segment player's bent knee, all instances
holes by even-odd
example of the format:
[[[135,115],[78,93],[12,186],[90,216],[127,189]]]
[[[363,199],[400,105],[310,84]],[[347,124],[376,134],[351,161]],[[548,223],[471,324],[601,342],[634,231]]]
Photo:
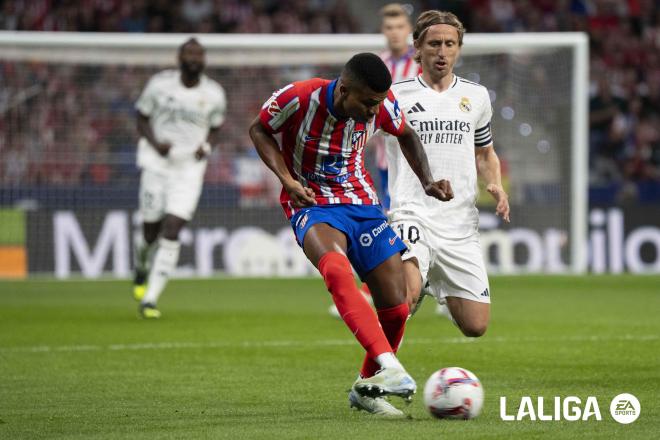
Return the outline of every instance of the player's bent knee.
[[[162,222],[162,229],[161,233],[163,237],[169,240],[177,241],[179,236],[180,232],[188,221],[184,219],[171,214],[167,214]]]
[[[488,321],[479,321],[473,320],[475,321],[470,321],[463,323],[459,323],[459,327],[463,334],[468,337],[479,337],[483,336],[486,332],[488,327]]]
[[[169,240],[176,241],[178,240],[179,234],[182,227],[182,225],[172,224],[165,223],[163,226],[162,235],[165,238]]]

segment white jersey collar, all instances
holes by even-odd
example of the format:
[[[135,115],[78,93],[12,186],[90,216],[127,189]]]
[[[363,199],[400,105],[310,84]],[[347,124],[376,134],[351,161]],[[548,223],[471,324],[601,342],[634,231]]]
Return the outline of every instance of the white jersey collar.
[[[423,87],[428,88],[435,91],[435,90],[430,87],[423,78],[421,72],[417,77],[417,78],[419,82]],[[455,87],[458,81],[458,77],[457,75],[452,73],[453,77],[453,80],[451,84],[447,89],[442,92],[437,92],[439,93],[443,93],[452,88]]]

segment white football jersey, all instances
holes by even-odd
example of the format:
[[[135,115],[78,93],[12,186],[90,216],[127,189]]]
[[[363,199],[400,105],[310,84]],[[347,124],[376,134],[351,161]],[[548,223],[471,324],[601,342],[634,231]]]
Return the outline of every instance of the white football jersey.
[[[166,70],[153,75],[136,103],[136,109],[144,115],[149,117],[154,136],[162,142],[168,142],[173,146],[167,157],[160,156],[144,137],[138,143],[138,167],[163,170],[172,165],[178,165],[195,160],[194,155],[199,146],[206,141],[210,129],[220,126],[224,120],[226,111],[226,102],[225,93],[220,84],[204,75],[201,76],[200,81],[196,86],[189,88],[182,83],[179,70]]]
[[[388,145],[387,152],[389,171],[389,189],[391,200],[390,214],[392,221],[414,217],[448,238],[463,238],[475,233],[478,227],[478,212],[475,205],[477,196],[477,175],[475,155],[475,148],[492,146],[492,139],[490,125],[492,110],[489,94],[485,87],[454,75],[452,85],[444,92],[438,92],[429,87],[420,75],[416,78],[393,84],[392,89],[409,124],[419,135],[429,161],[431,171],[435,180],[446,179],[450,181],[455,196],[450,202],[442,202],[425,194],[416,176],[405,159],[399,147]]]

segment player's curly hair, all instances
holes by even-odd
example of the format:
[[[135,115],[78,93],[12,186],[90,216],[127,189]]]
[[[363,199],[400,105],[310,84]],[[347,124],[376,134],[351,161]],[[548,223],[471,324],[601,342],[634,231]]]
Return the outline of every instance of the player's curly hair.
[[[462,23],[455,14],[450,12],[434,10],[430,10],[422,13],[418,18],[415,24],[413,32],[413,38],[415,49],[419,48],[429,27],[439,24],[445,24],[455,27],[458,33],[458,40],[459,48],[463,43],[463,37],[465,33],[465,29]],[[416,53],[414,58],[417,63],[422,62],[419,53]]]
[[[345,65],[342,72],[342,76],[350,82],[368,86],[372,90],[377,93],[381,93],[389,90],[392,80],[389,70],[380,57],[372,53],[359,53],[351,58]]]

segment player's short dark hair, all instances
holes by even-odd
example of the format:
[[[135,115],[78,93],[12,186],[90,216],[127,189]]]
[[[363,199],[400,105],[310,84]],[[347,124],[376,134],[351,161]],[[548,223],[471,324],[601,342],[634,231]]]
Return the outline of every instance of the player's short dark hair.
[[[178,53],[181,54],[186,46],[190,45],[194,45],[199,46],[203,48],[203,47],[199,41],[195,37],[191,37],[181,44],[179,47]]]
[[[371,53],[359,53],[351,58],[345,65],[341,75],[350,82],[369,87],[372,90],[377,93],[388,91],[392,83],[391,75],[387,67],[378,55]]]

